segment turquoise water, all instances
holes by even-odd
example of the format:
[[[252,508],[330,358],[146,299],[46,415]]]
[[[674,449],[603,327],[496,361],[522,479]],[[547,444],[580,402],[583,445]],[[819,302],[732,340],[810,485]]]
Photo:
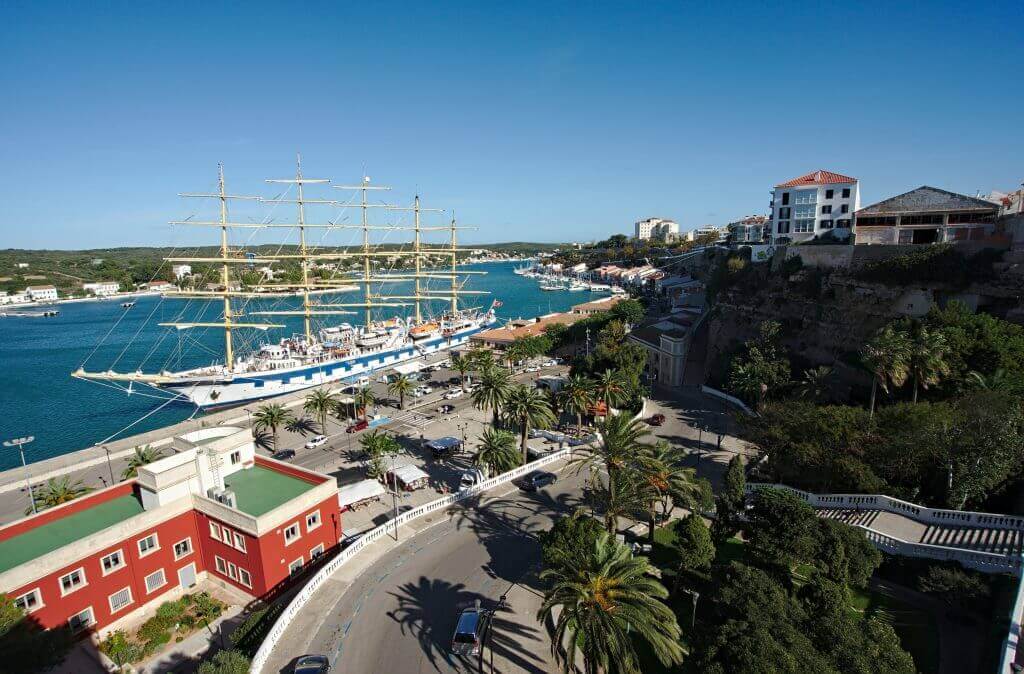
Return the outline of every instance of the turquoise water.
[[[194,414],[194,407],[175,402],[138,421],[166,401],[159,393],[145,387],[135,389],[131,395],[109,386],[72,379],[69,374],[86,362],[86,370],[153,371],[205,365],[223,357],[223,332],[211,329],[176,331],[156,325],[163,320],[218,320],[220,303],[140,297],[132,310],[121,309],[119,301],[60,304],[58,318],[0,318],[0,440],[30,435],[36,440],[27,447],[26,460],[34,462],[91,446],[134,424],[117,437],[139,433],[181,421]],[[491,296],[467,297],[464,304],[487,306],[493,297],[504,303],[496,312],[501,319],[534,316],[552,311],[561,311],[595,296],[588,292],[540,291],[535,281],[512,274],[513,263],[473,265],[467,269],[489,272],[484,276],[473,276],[466,289],[491,291]],[[281,335],[301,331],[301,319],[273,317],[273,321],[286,323],[291,329],[259,336],[276,341]],[[17,452],[8,450],[0,455],[0,470],[20,464]],[[389,294],[408,294],[402,284],[388,284]],[[337,322],[361,323],[360,316],[339,316]],[[279,300],[278,308],[295,308],[296,299]],[[354,293],[336,296],[338,302],[356,301]],[[240,332],[239,340],[261,338]]]

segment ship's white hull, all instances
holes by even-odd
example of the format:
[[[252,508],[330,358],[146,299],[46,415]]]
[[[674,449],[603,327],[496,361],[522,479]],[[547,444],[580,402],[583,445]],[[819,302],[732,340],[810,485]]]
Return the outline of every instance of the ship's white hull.
[[[450,338],[441,336],[415,341],[408,340],[393,348],[295,368],[226,377],[202,377],[158,385],[163,389],[171,391],[200,408],[230,406],[282,395],[320,386],[354,381],[361,377],[467,343],[471,335],[485,328],[493,322],[492,318],[480,321],[477,325],[456,332]]]

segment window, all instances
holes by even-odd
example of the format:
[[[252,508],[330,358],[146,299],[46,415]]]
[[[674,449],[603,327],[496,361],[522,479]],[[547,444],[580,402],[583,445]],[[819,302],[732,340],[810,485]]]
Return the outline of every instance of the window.
[[[790,193],[786,192],[785,191],[782,195],[782,205],[789,205],[790,201]]]
[[[92,608],[90,607],[72,616],[68,620],[68,624],[72,631],[77,632],[87,628],[95,623]]]
[[[817,202],[817,189],[812,190],[803,190],[795,193],[793,203],[797,205],[816,204]]]
[[[820,229],[833,229],[833,220],[829,219],[821,220],[819,225]]]
[[[145,582],[147,593],[152,593],[167,583],[163,569],[161,569],[145,577]]]
[[[303,564],[303,559],[300,557],[292,562],[289,566],[289,573],[293,575],[301,571]]]
[[[108,599],[111,613],[116,613],[132,603],[132,599],[130,587],[127,587],[109,596]]]
[[[231,579],[237,579],[237,573],[238,567],[234,563],[228,562],[228,574]]]
[[[26,612],[29,613],[43,606],[41,598],[41,594],[38,588],[37,588],[14,599],[14,604]]]
[[[298,523],[293,523],[287,527],[284,531],[284,536],[285,544],[287,545],[295,541],[299,536],[299,527]]]
[[[227,571],[227,567],[225,561],[220,557],[215,555],[215,563],[216,569],[221,575],[226,575]]]
[[[311,531],[317,528],[321,525],[320,513],[317,511],[306,516],[306,524],[307,532]]]
[[[211,537],[216,540],[221,540],[221,533],[220,528],[218,524],[210,520],[209,524]]]
[[[236,532],[234,534],[234,547],[243,552],[246,552],[246,546],[244,537],[240,534]]]
[[[847,199],[850,197],[851,193],[851,189],[849,188],[843,188],[842,191],[842,197],[843,199]]]
[[[851,223],[850,219],[840,219],[836,221],[836,226],[840,228],[850,228]]]
[[[785,219],[789,219],[791,216],[791,207],[781,207],[779,210],[778,219],[782,220]]]
[[[324,551],[324,547],[322,543],[321,543],[310,551],[310,560],[312,561],[318,558],[322,555]]]
[[[816,216],[816,207],[813,205],[808,205],[804,206],[801,206],[794,209],[794,219],[814,219]]]
[[[190,537],[185,539],[174,544],[174,550],[175,560],[177,560],[192,553],[192,546]]]
[[[229,455],[230,464],[233,465],[240,463],[241,459],[241,455],[240,451],[235,451],[231,452],[230,457]]]
[[[238,579],[241,584],[249,588],[253,587],[252,586],[251,581],[251,577],[248,571],[239,567],[238,572]]]
[[[840,209],[841,207],[841,213],[845,213],[844,214],[849,212],[849,204],[841,204]]]
[[[788,234],[790,231],[790,221],[782,221],[778,223],[778,229],[777,233],[782,234]]]
[[[794,227],[793,231],[797,233],[808,233],[814,231],[814,219],[799,219],[794,221]]]
[[[86,579],[84,569],[80,568],[61,577],[60,582],[61,591],[63,596],[75,591],[86,585]]]
[[[824,214],[831,214],[832,210],[832,206],[830,205],[823,205],[821,208],[821,213]]]
[[[158,539],[157,534],[154,533],[138,541],[138,546],[140,557],[144,557],[159,549]]]
[[[858,224],[862,226],[891,226],[896,224],[896,217],[888,216],[866,216],[862,217],[858,217]]]
[[[103,575],[105,576],[124,567],[125,563],[123,554],[121,550],[118,550],[109,554],[101,559],[101,567]]]
[[[834,195],[834,190],[832,189],[827,189],[825,192],[825,199],[833,199]]]
[[[931,214],[907,216],[902,216],[900,223],[902,225],[919,225],[923,224],[928,225],[939,225],[943,224],[943,215],[935,213],[937,214]]]

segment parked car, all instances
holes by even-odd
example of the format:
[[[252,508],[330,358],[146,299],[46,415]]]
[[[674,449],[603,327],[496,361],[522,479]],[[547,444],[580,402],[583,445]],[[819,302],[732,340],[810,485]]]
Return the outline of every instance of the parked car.
[[[364,419],[360,419],[354,423],[349,426],[346,430],[347,433],[355,433],[367,429],[369,425],[368,421]]]
[[[293,674],[328,674],[330,667],[329,659],[323,655],[305,655],[298,658],[295,663],[293,670]]]
[[[542,363],[542,367],[552,367],[557,365],[558,364],[556,360],[552,359],[551,359]]]
[[[429,386],[420,386],[413,390],[413,396],[418,398],[433,392],[433,389]]]
[[[525,371],[529,373],[538,372],[540,371],[541,367],[536,365],[533,365],[526,368]]]
[[[296,456],[295,450],[289,449],[283,449],[275,452],[271,457],[277,460],[284,461],[293,458]]]
[[[457,655],[476,655],[480,654],[482,639],[486,624],[487,613],[480,608],[479,601],[474,607],[464,609],[460,614],[453,637],[452,652]]]
[[[479,484],[487,478],[481,469],[475,468],[463,470],[460,479],[460,489],[465,489]]]
[[[312,449],[321,446],[327,442],[327,437],[323,435],[317,435],[312,438],[305,443],[305,448]]]
[[[650,417],[647,421],[650,425],[655,426],[662,426],[666,420],[665,415],[660,413],[656,413]]]
[[[447,400],[452,400],[461,397],[464,393],[461,388],[452,388],[445,392],[442,397]]]
[[[460,377],[456,376],[454,376],[449,378],[448,383],[453,386],[455,385],[459,385],[461,386],[462,381]]]
[[[519,485],[524,491],[535,491],[547,485],[552,484],[556,481],[557,477],[554,473],[543,471],[533,471],[522,478]]]

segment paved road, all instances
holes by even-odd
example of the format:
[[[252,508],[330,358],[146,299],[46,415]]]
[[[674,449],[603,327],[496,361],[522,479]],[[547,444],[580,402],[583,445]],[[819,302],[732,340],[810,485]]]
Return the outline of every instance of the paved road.
[[[440,514],[441,521],[378,558],[346,587],[330,608],[322,607],[314,624],[305,625],[301,635],[290,631],[289,636],[314,635],[303,644],[286,643],[283,650],[325,653],[332,657],[332,672],[369,672],[438,673],[490,671],[493,650],[494,672],[557,672],[551,658],[546,632],[535,616],[540,600],[536,577],[540,562],[540,550],[535,535],[549,528],[553,517],[580,503],[580,478],[571,470],[562,472],[558,482],[533,495],[514,489],[488,500],[484,508],[465,507]],[[491,646],[477,657],[452,656],[450,644],[460,607],[473,605],[478,599],[484,608],[496,609]],[[290,664],[278,662],[274,671],[288,672]],[[498,606],[500,596],[507,595],[506,605]]]

